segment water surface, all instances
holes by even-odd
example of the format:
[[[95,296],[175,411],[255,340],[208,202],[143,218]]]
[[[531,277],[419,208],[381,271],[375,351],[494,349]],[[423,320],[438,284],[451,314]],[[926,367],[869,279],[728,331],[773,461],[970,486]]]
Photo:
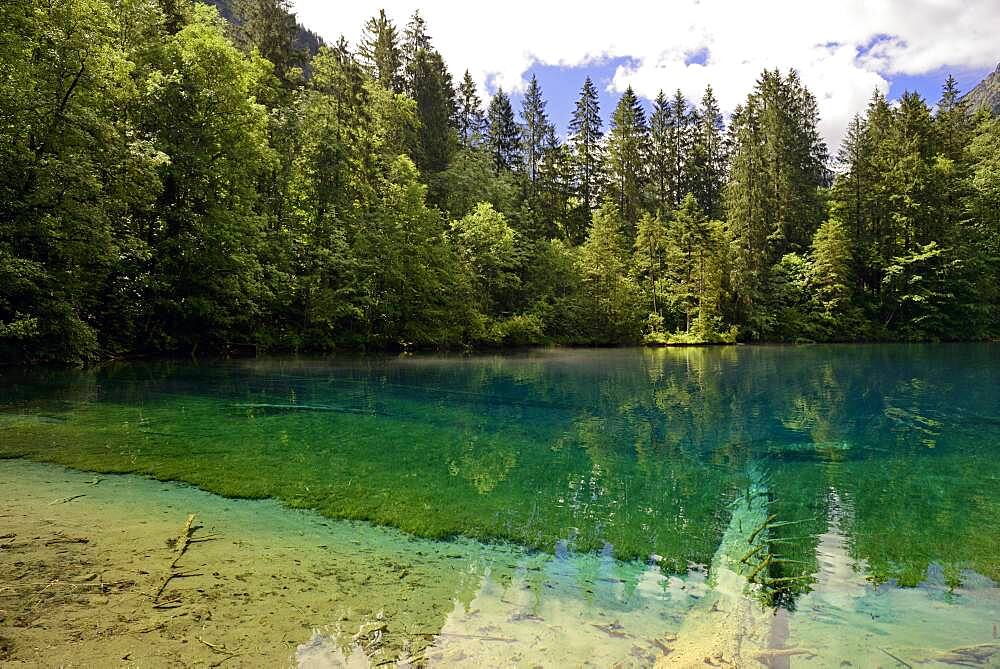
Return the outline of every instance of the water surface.
[[[732,572],[739,595],[773,617],[760,647],[784,647],[806,632],[818,667],[839,651],[850,662],[880,647],[866,641],[860,620],[880,634],[896,628],[929,661],[964,644],[992,644],[997,616],[995,583],[1000,573],[1000,345],[754,347],[537,351],[506,355],[253,360],[206,363],[157,362],[110,365],[95,370],[6,372],[0,380],[0,456],[54,462],[85,470],[132,473],[185,482],[233,498],[272,498],[334,518],[371,521],[432,541],[461,537],[537,555],[538,569],[522,571],[541,621],[551,622],[556,609],[594,616],[593,628],[613,639],[622,614],[602,622],[597,617],[624,607],[647,637],[676,634],[698,595],[668,615],[649,603],[684,588],[724,591],[716,575]],[[953,620],[970,619],[963,634],[929,634],[931,601]],[[603,599],[587,583],[617,584]],[[546,604],[561,597],[584,603],[579,607]],[[495,628],[514,614],[496,612]]]

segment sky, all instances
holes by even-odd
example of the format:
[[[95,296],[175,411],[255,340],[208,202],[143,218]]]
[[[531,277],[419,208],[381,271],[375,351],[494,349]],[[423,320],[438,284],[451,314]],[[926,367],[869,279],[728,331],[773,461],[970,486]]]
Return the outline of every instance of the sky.
[[[460,3],[437,0],[384,0],[375,3],[337,0],[292,0],[299,22],[332,43],[342,35],[356,45],[366,20],[383,8],[401,31],[416,8],[425,19],[434,46],[442,53],[457,82],[468,68],[486,100],[501,85],[520,109],[520,94],[533,73],[537,76],[548,104],[547,111],[562,136],[585,77],[591,76],[601,92],[601,110],[606,122],[621,93],[629,86],[648,104],[662,88],[668,95],[678,88],[691,100],[698,100],[710,83],[726,115],[745,98],[764,68],[795,69],[816,96],[821,114],[820,130],[835,153],[851,116],[863,110],[876,88],[896,100],[905,90],[919,91],[933,106],[947,73],[953,74],[964,92],[997,67],[1000,55],[996,32],[1000,25],[1000,0],[668,0],[607,3],[512,0],[496,3]]]

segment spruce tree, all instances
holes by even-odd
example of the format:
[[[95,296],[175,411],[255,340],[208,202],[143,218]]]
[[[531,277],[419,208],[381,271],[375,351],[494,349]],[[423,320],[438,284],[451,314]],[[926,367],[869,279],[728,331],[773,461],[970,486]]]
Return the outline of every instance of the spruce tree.
[[[420,124],[417,147],[414,158],[421,170],[433,172],[441,171],[447,167],[456,142],[456,138],[452,126],[456,108],[452,79],[438,51],[420,48],[409,66],[411,90]]]
[[[431,39],[427,31],[427,26],[425,21],[417,9],[412,15],[404,31],[404,40],[402,50],[402,54],[405,66],[411,64],[416,58],[417,53],[421,50],[431,50]]]
[[[735,245],[734,261],[738,278],[736,287],[741,314],[754,336],[761,336],[766,330],[762,319],[768,315],[759,309],[761,297],[766,293],[768,269],[788,253],[804,252],[825,213],[819,190],[829,182],[826,147],[819,133],[815,98],[800,82],[793,69],[786,77],[776,70],[764,72],[746,101],[734,114],[730,130],[730,178],[725,197],[728,222]]]
[[[820,226],[814,237],[809,257],[808,274],[809,286],[821,316],[822,323],[828,330],[827,334],[838,338],[837,330],[842,333],[838,336],[843,337],[846,329],[844,320],[851,311],[852,279],[852,241],[847,229],[840,220],[831,217]]]
[[[713,218],[722,218],[722,198],[726,175],[726,147],[724,133],[723,118],[711,87],[707,86],[702,99],[692,131],[690,155],[687,165],[687,182],[703,211]]]
[[[495,173],[516,170],[521,164],[520,147],[520,133],[517,125],[509,98],[500,87],[490,103],[487,116],[487,128],[486,145],[492,159]]]
[[[692,116],[688,110],[688,103],[682,92],[678,89],[669,103],[670,112],[669,116],[667,154],[666,158],[667,168],[667,182],[673,208],[679,206],[684,197],[691,189],[687,176],[691,138],[690,126],[692,122]]]
[[[293,68],[304,66],[306,54],[295,46],[295,40],[298,30],[298,25],[291,11],[288,0],[237,0],[235,7],[235,35],[237,44],[245,51],[249,52],[255,49],[273,65],[275,74],[285,83],[290,83]]]
[[[689,332],[708,288],[708,275],[713,251],[712,246],[713,238],[711,225],[693,195],[689,192],[683,200],[681,206],[675,211],[672,224],[669,229],[669,249],[668,254],[671,300],[684,314],[684,331]]]
[[[533,74],[522,103],[521,115],[522,119],[522,128],[521,137],[522,145],[523,167],[529,183],[533,187],[538,177],[539,165],[544,148],[544,144],[550,125],[545,109],[546,105],[536,76]]]
[[[396,27],[382,9],[377,16],[372,18],[367,22],[362,40],[359,46],[359,55],[368,72],[382,87],[395,93],[404,91],[403,59]]]
[[[667,225],[658,211],[655,216],[646,211],[638,222],[634,250],[634,261],[636,273],[640,283],[649,293],[651,312],[659,316],[661,311],[658,296],[658,285],[665,275],[667,263],[668,239]]]
[[[953,161],[960,161],[963,157],[963,152],[969,141],[972,128],[969,119],[967,106],[961,99],[956,79],[950,73],[943,86],[941,98],[938,103],[935,115],[935,123],[938,140],[938,153]]]
[[[653,112],[650,118],[650,185],[651,199],[654,209],[658,211],[671,211],[674,206],[671,195],[670,184],[670,149],[672,118],[671,107],[663,91],[660,90],[653,104]]]
[[[603,136],[598,92],[592,80],[588,76],[584,83],[569,125],[570,135],[570,145],[572,149],[576,171],[575,179],[577,194],[581,198],[585,213],[588,218],[592,209],[597,206],[600,184],[600,167],[602,160],[601,140]]]
[[[632,88],[628,87],[622,96],[613,114],[607,146],[607,167],[611,189],[620,214],[629,232],[634,234],[635,225],[644,206],[644,189],[648,177],[646,166],[649,150],[649,133],[643,108]]]
[[[485,119],[482,108],[482,102],[479,96],[474,82],[468,70],[466,70],[457,92],[457,124],[460,142],[464,148],[468,149],[476,147],[482,139],[485,129]]]

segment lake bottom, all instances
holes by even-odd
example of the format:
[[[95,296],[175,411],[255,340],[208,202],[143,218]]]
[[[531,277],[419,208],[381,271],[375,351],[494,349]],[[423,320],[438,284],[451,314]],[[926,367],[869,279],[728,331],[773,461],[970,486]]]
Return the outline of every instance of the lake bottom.
[[[812,590],[797,600],[794,610],[762,606],[727,561],[725,539],[712,565],[693,565],[685,575],[663,573],[654,558],[645,563],[613,559],[610,550],[579,554],[559,543],[552,554],[466,540],[428,540],[364,523],[331,520],[312,512],[289,509],[273,501],[231,500],[187,486],[130,475],[99,475],[21,460],[0,460],[0,660],[6,666],[226,666],[469,666],[620,667],[721,665],[785,667],[1000,666],[1000,591],[988,579],[966,572],[961,587],[949,587],[934,566],[920,587],[872,586],[862,565],[852,563],[834,513],[816,548],[819,567]],[[196,514],[189,544],[172,569],[177,539],[189,514]]]

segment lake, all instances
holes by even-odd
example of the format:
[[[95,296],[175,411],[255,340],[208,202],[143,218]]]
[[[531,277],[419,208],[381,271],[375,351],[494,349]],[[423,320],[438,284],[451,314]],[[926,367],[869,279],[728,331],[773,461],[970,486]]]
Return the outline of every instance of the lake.
[[[405,647],[417,665],[503,664],[515,656],[522,665],[679,666],[709,658],[768,666],[999,666],[1000,602],[1000,344],[964,344],[572,350],[552,349],[493,355],[425,355],[121,363],[85,370],[5,370],[0,378],[0,457],[57,464],[83,471],[181,483],[224,498],[279,502],[262,519],[305,512],[332,532],[344,532],[372,551],[353,568],[378,574],[380,557],[413,552],[427,557],[421,586],[436,593],[385,630],[398,641],[379,650],[391,660]],[[318,606],[307,622],[321,632],[303,633],[289,659],[303,666],[337,666],[359,641],[331,628],[331,611]],[[43,479],[36,466],[15,460],[0,476]],[[396,595],[372,585],[363,596],[390,606]],[[136,482],[128,489],[136,504],[153,494]]]

